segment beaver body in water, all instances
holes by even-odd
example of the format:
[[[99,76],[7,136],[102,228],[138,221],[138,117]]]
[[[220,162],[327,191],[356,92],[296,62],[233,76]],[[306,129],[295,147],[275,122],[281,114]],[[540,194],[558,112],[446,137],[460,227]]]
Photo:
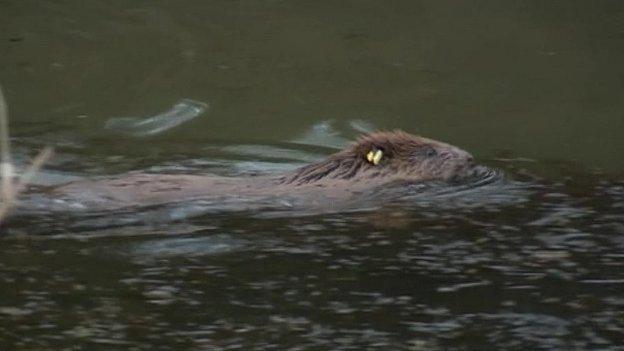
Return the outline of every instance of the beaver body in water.
[[[54,207],[73,210],[107,210],[140,206],[148,206],[203,199],[258,199],[277,198],[304,200],[308,205],[321,207],[349,199],[391,183],[417,183],[429,181],[456,182],[473,175],[479,167],[474,165],[472,156],[467,152],[448,144],[398,131],[372,133],[361,137],[350,146],[322,160],[282,174],[244,177],[226,177],[207,175],[173,175],[133,172],[110,179],[76,181],[47,189],[43,197],[54,200]],[[47,205],[39,205],[41,210],[50,209]]]

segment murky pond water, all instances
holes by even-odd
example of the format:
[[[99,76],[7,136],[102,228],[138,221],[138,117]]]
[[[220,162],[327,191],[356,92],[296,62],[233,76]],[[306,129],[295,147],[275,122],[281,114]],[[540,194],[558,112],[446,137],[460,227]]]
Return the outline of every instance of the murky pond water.
[[[133,170],[161,173],[216,174],[232,176],[280,172],[323,158],[364,130],[399,128],[458,145],[474,154],[480,163],[503,171],[506,179],[473,187],[424,188],[397,194],[395,201],[376,202],[374,196],[358,206],[336,211],[309,211],[228,203],[187,203],[159,212],[100,213],[86,217],[45,216],[13,219],[9,233],[0,238],[0,350],[122,349],[291,350],[580,349],[621,350],[624,337],[624,142],[624,5],[616,1],[517,2],[501,1],[459,4],[453,1],[342,2],[238,1],[74,1],[49,2],[0,0],[0,80],[10,105],[14,158],[22,165],[44,145],[55,145],[57,154],[36,182],[44,185],[79,178],[114,175]],[[110,119],[156,116],[185,98],[211,105],[201,116],[156,135],[127,134],[105,127]],[[173,211],[179,220],[152,220]]]

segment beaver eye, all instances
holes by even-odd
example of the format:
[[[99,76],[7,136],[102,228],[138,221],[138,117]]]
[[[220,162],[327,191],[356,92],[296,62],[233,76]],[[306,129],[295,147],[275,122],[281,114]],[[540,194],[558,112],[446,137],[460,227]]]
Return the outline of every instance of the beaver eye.
[[[383,151],[379,149],[373,149],[367,153],[366,158],[368,162],[373,164],[374,165],[378,165],[381,160],[383,156]]]

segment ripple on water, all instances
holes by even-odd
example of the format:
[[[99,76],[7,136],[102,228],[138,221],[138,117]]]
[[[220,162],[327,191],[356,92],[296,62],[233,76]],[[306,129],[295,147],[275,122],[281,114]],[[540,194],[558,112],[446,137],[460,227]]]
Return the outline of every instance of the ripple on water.
[[[213,235],[198,237],[181,237],[162,239],[154,239],[149,241],[141,242],[133,246],[130,250],[130,254],[136,257],[145,258],[189,257],[190,256],[213,255],[228,253],[244,249],[248,242],[247,240],[233,237],[235,236],[224,234],[217,234]]]

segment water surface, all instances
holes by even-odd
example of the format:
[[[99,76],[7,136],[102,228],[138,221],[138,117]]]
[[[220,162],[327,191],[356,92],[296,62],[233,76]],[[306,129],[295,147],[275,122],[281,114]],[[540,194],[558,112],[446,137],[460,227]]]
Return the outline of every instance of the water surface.
[[[405,196],[399,201],[325,213],[223,208],[176,221],[107,226],[107,213],[84,221],[54,217],[12,223],[14,231],[0,239],[0,349],[147,349],[266,350],[594,349],[621,350],[624,337],[624,170],[621,160],[624,101],[624,6],[618,1],[489,1],[459,4],[454,1],[343,1],[209,1],[8,1],[0,1],[0,79],[10,106],[14,156],[22,165],[44,145],[54,145],[59,153],[37,181],[49,185],[77,178],[120,174],[132,170],[171,173],[208,173],[237,176],[284,171],[322,158],[367,129],[401,129],[458,145],[474,154],[480,163],[503,170],[508,180],[475,188],[428,192],[426,196]],[[103,128],[111,118],[156,116],[184,98],[209,103],[210,112],[160,134],[139,138]],[[125,214],[132,220],[150,214],[140,211]]]

